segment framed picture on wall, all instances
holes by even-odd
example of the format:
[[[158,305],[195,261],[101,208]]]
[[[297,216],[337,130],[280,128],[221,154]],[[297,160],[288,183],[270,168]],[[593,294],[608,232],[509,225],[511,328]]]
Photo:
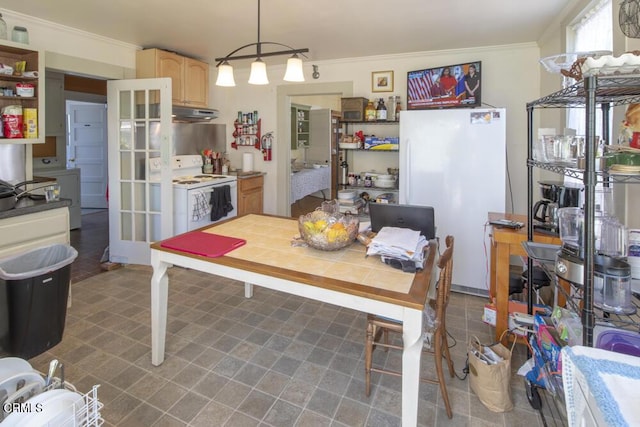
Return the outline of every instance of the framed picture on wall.
[[[394,89],[394,75],[393,71],[377,71],[372,73],[372,92],[392,92]]]

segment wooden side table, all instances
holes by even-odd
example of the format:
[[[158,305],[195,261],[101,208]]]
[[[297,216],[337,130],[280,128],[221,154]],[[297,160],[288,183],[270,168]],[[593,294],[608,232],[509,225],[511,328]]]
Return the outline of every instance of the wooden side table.
[[[527,231],[526,227],[515,229],[492,227],[492,240],[490,256],[490,297],[495,301],[496,313],[496,325],[495,332],[496,340],[499,340],[502,334],[508,327],[509,276],[511,256],[527,256],[526,252],[522,246],[522,242],[527,240]],[[527,224],[527,215],[489,212],[488,217],[489,221],[505,218]],[[539,243],[556,244],[561,244],[559,237],[534,232],[534,241]]]

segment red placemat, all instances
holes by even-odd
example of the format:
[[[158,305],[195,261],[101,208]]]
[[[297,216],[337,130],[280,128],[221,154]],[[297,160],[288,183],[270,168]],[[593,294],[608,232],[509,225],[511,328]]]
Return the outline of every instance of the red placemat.
[[[160,246],[170,249],[208,257],[219,257],[245,244],[246,240],[232,237],[197,231],[193,231],[170,238],[162,242]]]

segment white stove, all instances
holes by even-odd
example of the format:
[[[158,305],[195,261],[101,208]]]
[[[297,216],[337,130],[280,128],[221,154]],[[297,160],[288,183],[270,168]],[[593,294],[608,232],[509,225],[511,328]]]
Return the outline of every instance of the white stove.
[[[206,174],[202,173],[203,159],[201,155],[180,155],[171,157],[171,164],[173,187],[174,223],[174,235],[182,233],[237,216],[237,176]],[[156,191],[160,191],[161,158],[154,158],[149,160],[149,179]]]
[[[181,175],[172,179],[175,188],[181,188],[192,189],[210,186],[210,185],[236,181],[238,179],[233,176],[206,174],[200,174],[196,175]]]

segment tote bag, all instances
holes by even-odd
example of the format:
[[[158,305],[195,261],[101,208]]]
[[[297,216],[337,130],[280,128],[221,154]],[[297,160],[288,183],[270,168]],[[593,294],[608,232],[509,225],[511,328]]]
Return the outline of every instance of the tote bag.
[[[470,339],[468,354],[469,363],[470,387],[484,405],[490,410],[494,412],[505,412],[513,410],[513,403],[511,397],[511,389],[510,385],[511,375],[511,357],[513,346],[509,349],[499,342],[488,346],[486,346],[503,359],[495,364],[486,363],[486,359],[479,355],[483,354],[484,346],[475,336]]]

